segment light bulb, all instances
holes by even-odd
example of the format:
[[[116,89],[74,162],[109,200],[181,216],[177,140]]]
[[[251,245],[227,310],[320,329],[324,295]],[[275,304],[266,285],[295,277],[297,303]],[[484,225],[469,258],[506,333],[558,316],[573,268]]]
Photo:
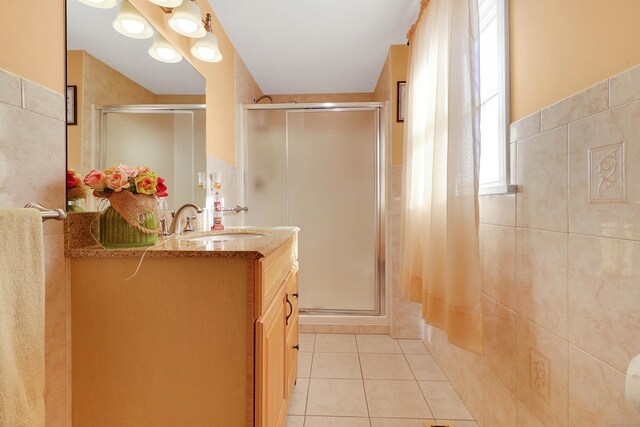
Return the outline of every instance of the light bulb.
[[[144,23],[135,20],[129,19],[123,19],[121,22],[122,26],[129,32],[133,34],[139,34],[143,32],[145,27]]]
[[[223,58],[219,51],[219,46],[217,37],[212,32],[208,32],[205,37],[194,41],[191,49],[191,53],[197,58],[203,61],[210,62],[218,62]]]
[[[173,30],[182,35],[193,38],[203,38],[207,33],[202,22],[202,14],[200,9],[194,1],[190,0],[186,0],[178,7],[173,9],[172,15],[169,19],[168,24]]]
[[[214,58],[216,54],[216,50],[212,49],[208,47],[197,47],[197,51],[199,56],[206,60],[210,60]]]
[[[145,39],[153,36],[154,32],[151,26],[147,21],[131,4],[128,0],[123,0],[120,6],[119,12],[116,18],[113,22],[113,28],[120,33],[128,37],[139,39]]]
[[[156,51],[160,57],[166,60],[171,60],[175,58],[176,54],[175,50],[167,48],[162,47],[158,47]]]
[[[182,19],[178,18],[177,20],[176,18],[176,24],[182,31],[186,33],[191,34],[195,33],[198,28],[198,23],[191,21],[192,20]]]
[[[181,61],[182,57],[172,45],[158,32],[157,32],[152,45],[149,49],[148,52],[151,57],[159,61],[167,63],[176,63]]]

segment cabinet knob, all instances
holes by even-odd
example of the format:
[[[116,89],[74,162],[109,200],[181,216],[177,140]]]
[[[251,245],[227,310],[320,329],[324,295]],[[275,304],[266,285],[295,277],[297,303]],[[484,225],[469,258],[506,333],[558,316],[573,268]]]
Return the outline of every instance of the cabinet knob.
[[[297,344],[292,347],[294,350],[299,350],[300,348],[299,344]]]
[[[299,298],[299,291],[296,292],[291,295],[295,297],[298,298]]]

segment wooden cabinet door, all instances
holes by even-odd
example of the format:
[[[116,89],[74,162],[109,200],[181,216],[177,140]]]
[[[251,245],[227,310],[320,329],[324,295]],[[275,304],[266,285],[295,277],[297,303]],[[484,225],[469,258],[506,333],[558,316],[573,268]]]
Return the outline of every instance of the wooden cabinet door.
[[[285,299],[285,287],[281,286],[271,304],[256,323],[256,426],[263,427],[283,427],[286,422],[287,402],[286,369],[286,329],[285,320],[287,312],[287,305]]]
[[[297,380],[299,344],[298,335],[298,275],[297,268],[294,266],[285,282],[286,294],[291,304],[288,307],[290,313],[287,326],[287,395],[290,400],[294,386]]]

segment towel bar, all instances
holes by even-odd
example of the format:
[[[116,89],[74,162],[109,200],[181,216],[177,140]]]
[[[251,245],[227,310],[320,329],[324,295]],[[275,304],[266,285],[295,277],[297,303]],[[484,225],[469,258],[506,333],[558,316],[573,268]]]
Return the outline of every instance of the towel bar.
[[[24,208],[33,208],[38,210],[41,212],[42,220],[44,221],[48,219],[64,220],[67,215],[64,210],[60,209],[51,210],[42,206],[41,204],[32,202],[27,204]]]

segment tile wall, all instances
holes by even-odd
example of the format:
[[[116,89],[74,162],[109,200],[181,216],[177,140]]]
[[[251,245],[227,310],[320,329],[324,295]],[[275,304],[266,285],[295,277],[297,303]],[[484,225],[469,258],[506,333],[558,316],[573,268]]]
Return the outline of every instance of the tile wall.
[[[481,200],[481,253],[483,265],[483,299],[485,355],[478,357],[448,344],[443,331],[430,327],[424,327],[424,338],[434,356],[481,426],[506,427],[640,425],[640,411],[634,409],[624,401],[625,374],[629,361],[640,353],[640,136],[640,67],[636,67],[516,122],[511,125],[511,163],[518,190],[516,195],[486,196]]]
[[[420,327],[421,305],[410,301],[401,294],[400,287],[400,226],[402,169],[402,165],[392,165],[391,170],[390,198],[387,222],[389,228],[390,242],[388,247],[390,263],[387,263],[387,267],[391,266],[391,285],[387,284],[387,290],[392,293],[391,302],[390,335],[394,338],[420,338],[421,331]]]
[[[0,69],[0,207],[5,208],[23,207],[27,203],[36,201],[50,208],[65,208],[65,101],[62,95]],[[46,292],[45,299],[45,385],[46,427],[66,426],[68,422],[70,395],[68,387],[71,337],[68,326],[70,313],[67,286],[62,221],[48,221],[43,225],[44,232]]]

